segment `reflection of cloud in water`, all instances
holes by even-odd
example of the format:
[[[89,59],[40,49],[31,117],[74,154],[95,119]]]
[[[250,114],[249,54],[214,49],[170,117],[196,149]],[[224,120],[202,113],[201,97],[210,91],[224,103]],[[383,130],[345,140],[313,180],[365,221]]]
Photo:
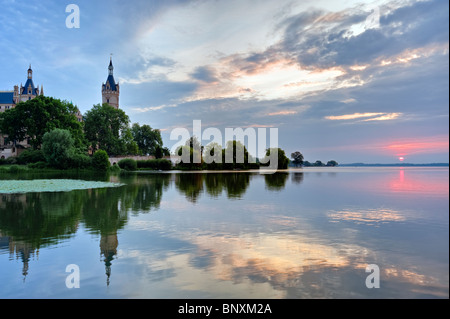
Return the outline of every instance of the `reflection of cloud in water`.
[[[384,209],[364,209],[356,211],[352,210],[348,210],[332,211],[327,214],[332,222],[347,221],[352,221],[359,224],[377,225],[383,223],[391,222],[395,222],[406,221],[405,217],[398,211],[389,209],[382,208]]]
[[[192,253],[168,254],[164,260],[156,264],[154,259],[148,257],[149,266],[161,272],[161,262],[172,269],[166,273],[172,275],[168,279],[180,289],[193,292],[213,290],[219,296],[228,295],[233,296],[248,297],[248,293],[252,290],[252,297],[261,298],[273,297],[278,298],[286,297],[288,288],[298,288],[302,276],[306,273],[319,273],[324,269],[336,270],[342,268],[351,268],[352,259],[357,258],[367,259],[368,250],[356,245],[328,245],[321,243],[317,239],[283,233],[268,235],[252,234],[248,233],[237,235],[228,234],[220,236],[212,236],[195,233],[178,233],[176,237],[185,239],[197,248]],[[202,256],[201,267],[198,267],[198,256]]]
[[[425,294],[445,296],[445,284],[439,283],[437,279],[430,276],[422,275],[423,271],[410,267],[400,266],[390,263],[386,267],[386,259],[390,256],[372,250],[357,243],[348,243],[330,242],[319,235],[304,234],[300,232],[290,233],[282,231],[271,233],[246,232],[232,233],[210,233],[174,230],[173,232],[165,232],[161,238],[181,240],[186,243],[183,249],[169,251],[149,252],[137,250],[128,252],[128,257],[136,258],[143,267],[142,273],[147,280],[158,281],[160,286],[173,287],[178,297],[225,298],[310,298],[334,298],[338,297],[353,298],[367,297],[370,291],[364,285],[366,276],[365,267],[374,261],[378,262],[380,266],[384,297],[395,296],[403,289],[403,294],[418,292]],[[397,221],[403,219],[396,211],[386,211],[377,217],[381,220]],[[364,217],[348,215],[344,218],[374,222],[373,211],[368,211]],[[147,231],[160,229],[157,223],[151,222],[144,227]],[[140,289],[144,290],[148,289],[144,279]],[[293,221],[287,219],[280,221],[283,225]]]

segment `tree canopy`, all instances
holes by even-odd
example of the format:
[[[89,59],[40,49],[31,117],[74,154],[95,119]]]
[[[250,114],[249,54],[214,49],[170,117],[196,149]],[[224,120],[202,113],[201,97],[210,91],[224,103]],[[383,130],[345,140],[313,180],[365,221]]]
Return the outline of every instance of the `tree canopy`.
[[[291,152],[291,157],[293,160],[292,162],[296,167],[299,166],[303,165],[303,162],[304,158],[301,152],[297,151],[292,153]]]
[[[69,162],[74,154],[74,141],[69,131],[62,129],[55,129],[51,131],[44,134],[43,138],[42,151],[47,162],[53,167],[62,168],[66,168]]]
[[[137,147],[133,144],[137,143],[133,139],[129,126],[130,122],[129,118],[123,110],[114,108],[108,104],[96,104],[91,110],[87,111],[83,118],[84,120],[85,135],[90,145],[94,150],[99,149],[105,150],[110,155],[128,155],[133,153],[137,153]]]
[[[161,135],[160,130],[156,129],[152,129],[151,126],[145,124],[141,126],[137,123],[134,123],[131,128],[131,132],[132,136],[138,147],[140,151],[143,155],[156,155],[159,146],[159,152],[161,152],[162,157],[162,147],[163,143]]]
[[[49,97],[43,96],[39,96],[34,99],[19,103],[14,107],[0,114],[0,132],[8,136],[7,140],[19,142],[28,139],[31,146],[35,149],[39,149],[42,144],[44,134],[57,128],[69,130],[74,141],[75,147],[80,148],[85,145],[85,141],[83,133],[83,125],[77,119],[75,115],[78,110],[72,103]]]
[[[277,168],[280,169],[286,169],[288,168],[289,160],[285,155],[285,151],[280,148],[270,148],[266,150],[266,157],[264,160],[264,165],[268,165],[271,164],[270,161],[271,154],[273,155],[275,152],[277,155]]]

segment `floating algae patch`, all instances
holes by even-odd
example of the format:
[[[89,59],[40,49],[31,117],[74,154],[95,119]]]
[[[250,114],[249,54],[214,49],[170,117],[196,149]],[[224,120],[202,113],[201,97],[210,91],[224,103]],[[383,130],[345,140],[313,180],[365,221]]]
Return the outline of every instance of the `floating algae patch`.
[[[112,187],[116,187],[124,185],[120,183],[102,182],[66,179],[39,179],[35,180],[0,180],[0,194],[28,193],[31,192],[62,192],[83,189],[101,188]]]

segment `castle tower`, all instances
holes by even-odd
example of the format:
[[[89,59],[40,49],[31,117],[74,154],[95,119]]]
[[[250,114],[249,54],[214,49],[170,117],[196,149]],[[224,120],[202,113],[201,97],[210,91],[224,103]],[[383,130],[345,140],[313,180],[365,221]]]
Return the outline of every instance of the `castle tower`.
[[[24,87],[21,83],[21,85],[19,95],[20,95],[19,100],[21,101],[25,101],[30,100],[34,98],[39,95],[39,88],[35,87],[32,77],[32,73],[31,64],[27,72],[27,80]]]
[[[19,103],[20,99],[19,101],[19,86],[17,85],[14,86],[13,100],[13,104],[15,104]]]
[[[119,107],[119,84],[115,82],[113,74],[113,70],[114,68],[112,63],[112,59],[111,57],[110,62],[108,69],[109,74],[108,75],[106,82],[102,84],[102,104],[106,103],[116,108],[117,110]]]

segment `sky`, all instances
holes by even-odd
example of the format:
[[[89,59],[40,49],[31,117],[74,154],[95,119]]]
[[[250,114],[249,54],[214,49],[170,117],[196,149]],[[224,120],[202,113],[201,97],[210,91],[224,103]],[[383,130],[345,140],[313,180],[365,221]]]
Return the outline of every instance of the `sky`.
[[[0,90],[13,90],[13,86],[26,82],[26,71],[31,63],[35,85],[43,85],[45,95],[74,102],[83,114],[101,101],[101,85],[106,81],[111,53],[114,66],[114,78],[120,85],[120,106],[130,118],[131,123],[147,124],[161,131],[165,146],[170,148],[181,139],[170,140],[170,134],[177,128],[186,128],[193,135],[193,121],[201,121],[202,129],[217,128],[225,145],[225,128],[254,130],[261,141],[263,128],[267,138],[277,129],[278,145],[288,154],[299,150],[309,162],[335,160],[339,163],[426,163],[449,162],[449,5],[447,0],[312,1],[272,0],[144,0],[124,1],[52,0],[30,1],[0,0]],[[65,21],[74,12],[65,10],[70,3],[79,7],[79,28],[68,28]],[[207,145],[212,139],[203,135],[202,144]],[[255,156],[260,156],[264,149],[258,146]]]

